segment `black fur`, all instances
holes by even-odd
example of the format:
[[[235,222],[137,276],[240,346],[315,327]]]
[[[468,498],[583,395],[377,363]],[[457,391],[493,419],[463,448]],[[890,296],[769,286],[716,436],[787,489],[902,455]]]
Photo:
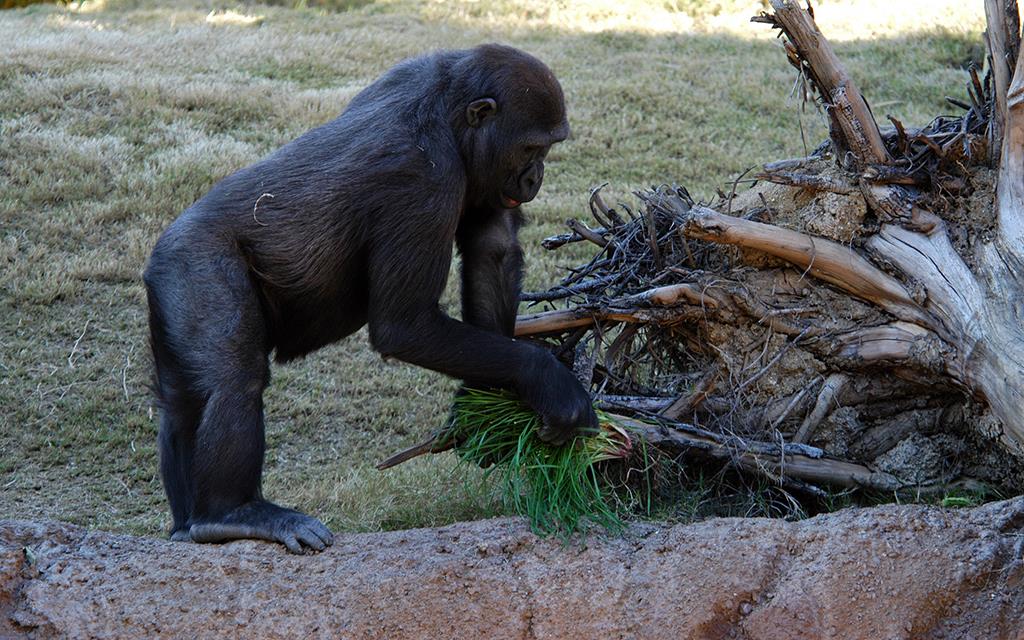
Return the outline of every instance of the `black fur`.
[[[172,538],[205,542],[247,537],[280,541],[291,550],[320,549],[331,543],[330,533],[319,521],[263,500],[260,487],[264,446],[263,391],[269,380],[269,355],[286,362],[349,335],[367,323],[374,348],[385,354],[477,384],[513,389],[545,419],[541,437],[560,444],[580,429],[597,425],[588,395],[571,373],[543,349],[512,339],[521,278],[522,256],[518,241],[519,203],[533,199],[543,179],[543,160],[550,146],[569,135],[561,88],[549,70],[535,58],[509,47],[487,45],[472,50],[443,52],[400,63],[357,96],[340,117],[299,137],[263,160],[222,180],[171,224],[158,241],[145,273],[161,420],[161,472],[173,515]],[[452,260],[453,243],[463,255],[463,323],[445,316],[437,306]]]

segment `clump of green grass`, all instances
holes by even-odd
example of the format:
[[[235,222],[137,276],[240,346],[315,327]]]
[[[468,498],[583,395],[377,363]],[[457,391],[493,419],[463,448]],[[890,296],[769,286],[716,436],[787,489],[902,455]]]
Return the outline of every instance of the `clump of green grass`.
[[[455,401],[450,425],[445,436],[456,440],[455,451],[462,461],[486,467],[485,478],[497,477],[505,501],[518,513],[528,517],[532,528],[537,534],[567,537],[579,530],[589,521],[615,533],[623,531],[625,513],[638,501],[647,502],[602,467],[602,463],[615,460],[630,461],[647,459],[644,445],[637,446],[627,430],[606,413],[598,412],[600,427],[598,433],[585,435],[564,446],[553,446],[542,441],[537,434],[542,419],[511,392],[473,389],[459,395]],[[649,495],[649,489],[641,494]]]

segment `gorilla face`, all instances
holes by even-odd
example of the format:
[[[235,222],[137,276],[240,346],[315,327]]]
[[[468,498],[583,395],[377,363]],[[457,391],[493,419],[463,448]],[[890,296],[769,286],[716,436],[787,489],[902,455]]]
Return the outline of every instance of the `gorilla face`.
[[[544,178],[544,161],[552,145],[565,140],[569,134],[562,89],[550,70],[538,60],[524,53],[499,47],[483,47],[481,64],[486,64],[488,53],[501,53],[507,58],[512,53],[513,60],[500,67],[504,73],[498,77],[483,76],[479,86],[471,88],[483,96],[471,100],[465,108],[466,122],[471,139],[470,151],[466,153],[470,202],[509,210],[536,197]]]
[[[564,133],[557,136],[550,136],[545,139],[536,140],[534,144],[519,145],[514,151],[509,154],[513,160],[505,172],[505,179],[499,194],[501,208],[513,208],[522,203],[531,201],[537,194],[543,181],[544,173],[544,161],[553,143],[559,142],[565,138]]]

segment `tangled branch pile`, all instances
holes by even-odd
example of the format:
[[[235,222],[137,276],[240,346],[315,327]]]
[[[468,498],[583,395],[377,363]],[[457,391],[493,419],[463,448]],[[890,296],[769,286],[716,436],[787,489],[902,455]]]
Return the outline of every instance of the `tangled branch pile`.
[[[781,30],[788,59],[822,106],[830,124],[830,139],[809,157],[769,163],[749,181],[738,180],[712,203],[696,203],[684,187],[664,186],[640,192],[637,212],[624,204],[608,207],[597,188],[589,200],[594,226],[569,219],[569,232],[543,241],[548,250],[583,241],[596,247],[594,257],[547,291],[526,294],[523,299],[562,307],[518,318],[516,335],[545,341],[584,380],[605,409],[658,422],[634,425],[653,443],[690,457],[722,462],[807,493],[821,495],[823,485],[911,493],[1024,488],[1020,462],[1024,448],[1024,339],[1020,300],[1024,298],[1024,114],[1020,114],[1024,77],[1014,75],[1020,40],[1016,2],[988,2],[990,65],[984,77],[971,69],[966,100],[948,100],[961,114],[938,117],[922,128],[910,128],[890,116],[891,128],[881,130],[856,86],[813,21],[813,13],[785,0],[772,0],[773,12],[753,19]]]

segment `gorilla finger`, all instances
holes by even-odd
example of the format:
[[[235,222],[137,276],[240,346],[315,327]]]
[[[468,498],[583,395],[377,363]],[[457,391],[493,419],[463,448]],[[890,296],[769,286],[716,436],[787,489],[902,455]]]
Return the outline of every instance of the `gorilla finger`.
[[[301,527],[296,533],[297,540],[302,544],[318,552],[323,550],[327,547],[322,540],[308,527]]]
[[[294,534],[288,533],[281,541],[291,553],[301,555],[305,552],[304,551],[302,546],[297,539]]]
[[[537,431],[537,435],[540,440],[546,443],[551,444],[556,444],[553,442],[556,436],[556,432],[547,425],[542,425]]]
[[[538,437],[545,443],[555,446],[561,446],[567,441],[572,434],[572,430],[559,429],[544,425],[538,431]]]
[[[325,525],[318,521],[314,521],[309,528],[328,546],[332,545],[334,541],[333,534]]]

